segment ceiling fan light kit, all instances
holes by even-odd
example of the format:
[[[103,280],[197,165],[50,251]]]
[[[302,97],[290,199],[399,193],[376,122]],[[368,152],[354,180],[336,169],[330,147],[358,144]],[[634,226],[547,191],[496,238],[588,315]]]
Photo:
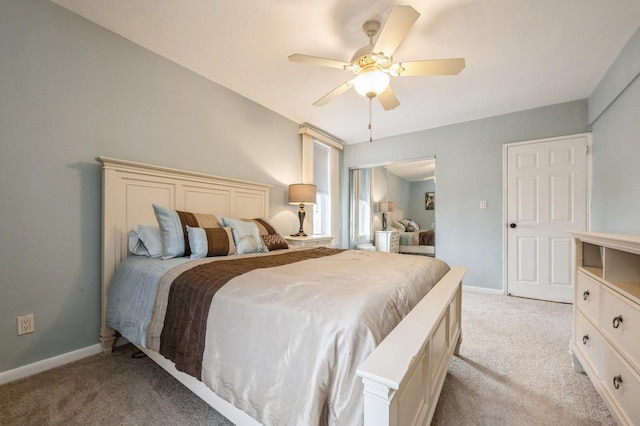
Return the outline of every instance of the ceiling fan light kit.
[[[377,98],[385,111],[398,107],[399,102],[390,86],[390,77],[440,75],[456,75],[466,66],[463,58],[452,59],[428,60],[399,63],[393,63],[393,54],[420,15],[417,11],[410,6],[394,6],[383,28],[378,20],[367,20],[361,28],[369,39],[369,44],[357,50],[349,63],[336,60],[297,54],[289,56],[290,61],[341,69],[350,71],[355,74],[355,78],[339,86],[315,102],[313,106],[322,106],[354,87],[358,94],[371,100]],[[377,34],[378,38],[374,45],[373,39]]]
[[[378,69],[374,69],[372,70],[363,72],[356,76],[353,82],[355,90],[361,95],[371,99],[385,91],[389,85],[390,79],[390,75]]]

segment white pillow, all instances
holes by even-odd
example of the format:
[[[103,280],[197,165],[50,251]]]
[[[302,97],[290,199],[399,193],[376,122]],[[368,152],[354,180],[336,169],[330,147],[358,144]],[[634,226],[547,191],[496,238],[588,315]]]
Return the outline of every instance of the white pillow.
[[[160,257],[162,254],[162,239],[159,227],[152,225],[138,225],[131,230],[129,234],[128,244],[129,250],[132,254],[153,257]]]
[[[236,246],[237,254],[262,253],[269,252],[260,234],[256,223],[252,221],[248,222],[238,219],[224,218],[222,218],[224,225],[232,228],[233,238]]]

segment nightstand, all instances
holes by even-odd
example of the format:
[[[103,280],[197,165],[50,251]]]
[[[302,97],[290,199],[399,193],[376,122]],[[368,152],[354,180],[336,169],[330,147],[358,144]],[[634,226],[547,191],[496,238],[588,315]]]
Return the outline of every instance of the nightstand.
[[[394,253],[399,253],[399,231],[375,231],[375,244],[378,251]]]
[[[331,247],[334,237],[329,235],[310,235],[305,237],[303,236],[284,236],[284,238],[287,242],[289,246],[298,247],[321,247]]]

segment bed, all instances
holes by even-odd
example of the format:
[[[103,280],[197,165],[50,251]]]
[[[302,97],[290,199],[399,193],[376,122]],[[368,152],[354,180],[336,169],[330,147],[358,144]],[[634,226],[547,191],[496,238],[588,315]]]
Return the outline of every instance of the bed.
[[[399,231],[399,252],[406,254],[415,254],[431,256],[435,256],[435,230],[431,229],[423,229],[408,232],[404,229],[394,227],[397,222],[405,221],[405,216],[403,208],[394,207],[393,212],[388,213],[391,228]]]
[[[250,254],[220,258],[159,260],[128,255],[128,232],[136,226],[157,224],[152,205],[162,205],[178,210],[213,213],[224,217],[269,218],[269,186],[255,183],[115,159],[98,157],[103,169],[103,237],[101,341],[105,352],[110,352],[117,336],[112,318],[107,321],[108,294],[115,300],[115,288],[109,290],[115,274],[122,275],[126,269],[153,271],[158,281],[134,278],[130,282],[156,283],[155,299],[166,301],[150,308],[149,302],[142,302],[152,314],[164,305],[168,318],[172,304],[158,295],[174,291],[173,279],[182,278],[185,271],[236,263],[254,264],[279,259],[277,266],[256,269],[236,275],[211,298],[205,334],[217,336],[217,344],[203,343],[200,377],[178,358],[163,355],[162,345],[146,330],[142,339],[121,324],[115,325],[153,360],[235,424],[259,424],[256,418],[267,424],[287,424],[289,419],[316,424],[340,424],[344,418],[351,424],[382,425],[428,424],[432,418],[451,357],[460,345],[461,280],[466,268],[456,267],[437,273],[425,263],[423,273],[406,266],[400,255],[371,252],[327,249],[275,250],[265,254]],[[432,274],[440,279],[431,289],[399,288],[403,303],[376,307],[376,289],[402,269],[413,269],[414,275]],[[344,301],[341,310],[351,313],[356,323],[367,327],[330,327],[326,318],[316,322],[318,311],[339,309],[326,298],[337,292]],[[368,299],[354,292],[345,298],[347,284],[371,281],[365,289]],[[354,269],[354,264],[361,264],[363,270],[371,270],[375,264],[381,279],[377,284]],[[269,399],[266,410],[255,400],[265,391],[282,396]],[[294,294],[293,300],[309,301],[300,305],[284,305],[282,294]],[[252,346],[232,346],[241,334]],[[314,295],[308,284],[312,281],[323,290]],[[318,374],[301,377],[297,371],[317,370]],[[385,319],[383,326],[369,326],[374,318]],[[290,262],[282,259],[303,255],[312,257]],[[285,353],[272,341],[287,341]],[[160,323],[171,329],[160,317],[159,322],[147,322],[143,329]],[[301,421],[296,412],[315,412]],[[213,326],[226,322],[234,326],[226,328]],[[243,383],[242,390],[232,389],[239,382]],[[249,360],[254,352],[262,357]],[[299,364],[304,368],[283,368]]]

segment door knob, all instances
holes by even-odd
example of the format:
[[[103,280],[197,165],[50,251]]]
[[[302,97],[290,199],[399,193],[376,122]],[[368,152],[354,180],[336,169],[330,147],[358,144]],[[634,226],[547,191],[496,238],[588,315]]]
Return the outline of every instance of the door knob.
[[[510,223],[509,226],[511,228],[515,228],[518,226],[514,223]]]

